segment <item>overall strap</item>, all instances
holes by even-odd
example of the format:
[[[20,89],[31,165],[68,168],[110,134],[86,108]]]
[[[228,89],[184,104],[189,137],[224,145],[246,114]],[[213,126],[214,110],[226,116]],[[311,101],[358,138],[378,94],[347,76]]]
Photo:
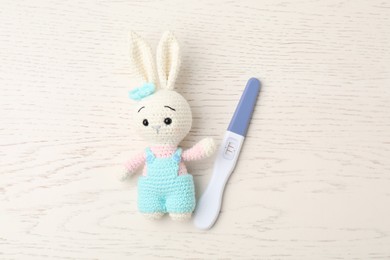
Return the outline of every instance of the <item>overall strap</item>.
[[[151,151],[150,147],[148,147],[145,149],[146,157],[146,162],[148,163],[152,163],[155,159],[156,158],[152,151]]]
[[[180,163],[181,159],[182,151],[181,147],[180,149],[179,147],[173,155],[172,158],[176,163]]]

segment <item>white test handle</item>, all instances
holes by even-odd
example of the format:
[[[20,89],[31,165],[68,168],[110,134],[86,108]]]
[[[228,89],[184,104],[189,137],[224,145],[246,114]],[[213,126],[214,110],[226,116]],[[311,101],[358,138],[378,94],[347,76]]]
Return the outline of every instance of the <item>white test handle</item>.
[[[197,228],[202,229],[207,229],[211,228],[217,219],[221,208],[224,189],[227,182],[236,165],[244,139],[244,137],[233,132],[227,131],[218,152],[211,179],[205,191],[199,200],[197,206],[194,217],[194,223]]]

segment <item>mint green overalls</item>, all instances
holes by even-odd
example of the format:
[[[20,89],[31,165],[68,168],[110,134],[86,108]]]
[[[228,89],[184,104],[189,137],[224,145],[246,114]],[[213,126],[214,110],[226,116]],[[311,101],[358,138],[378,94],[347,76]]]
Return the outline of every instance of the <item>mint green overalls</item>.
[[[181,158],[182,149],[178,148],[172,157],[164,158],[157,158],[148,147],[146,150],[146,158],[147,172],[146,176],[141,176],[138,181],[138,206],[141,213],[153,213],[158,212],[167,213],[191,213],[195,207],[195,192],[193,178],[191,174],[178,175],[179,171],[179,165]]]

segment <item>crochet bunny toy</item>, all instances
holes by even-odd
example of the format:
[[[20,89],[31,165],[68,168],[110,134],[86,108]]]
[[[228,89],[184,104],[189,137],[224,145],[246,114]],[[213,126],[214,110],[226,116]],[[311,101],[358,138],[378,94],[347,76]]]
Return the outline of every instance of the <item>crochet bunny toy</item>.
[[[189,132],[192,124],[192,114],[188,102],[178,93],[173,90],[180,66],[179,44],[171,32],[165,32],[158,45],[156,62],[157,71],[150,46],[138,34],[132,33],[132,57],[135,65],[145,82],[141,87],[135,89],[129,93],[130,98],[137,101],[134,108],[133,125],[137,127],[137,132],[150,142],[150,146],[126,163],[126,172],[124,178],[132,174],[143,165],[143,175],[138,178],[138,205],[140,212],[150,219],[157,219],[162,217],[165,213],[169,213],[170,217],[175,220],[185,220],[190,218],[195,206],[195,192],[193,178],[187,171],[184,162],[198,160],[211,156],[214,152],[216,147],[212,138],[205,138],[189,149],[184,151],[178,145]]]

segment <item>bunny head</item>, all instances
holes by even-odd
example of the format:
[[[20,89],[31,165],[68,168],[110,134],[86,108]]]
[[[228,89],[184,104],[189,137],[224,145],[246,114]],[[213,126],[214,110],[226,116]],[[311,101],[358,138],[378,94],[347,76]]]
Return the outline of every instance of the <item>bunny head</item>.
[[[177,146],[190,131],[192,124],[192,115],[190,107],[187,101],[178,93],[174,91],[174,85],[180,66],[180,61],[179,44],[174,36],[170,31],[163,34],[158,46],[155,64],[150,46],[138,35],[132,32],[132,56],[135,66],[146,83],[142,86],[135,89],[129,93],[131,98],[137,101],[133,109],[133,121],[138,133],[145,139],[150,141],[155,145],[172,145]],[[155,65],[157,64],[157,71]]]

